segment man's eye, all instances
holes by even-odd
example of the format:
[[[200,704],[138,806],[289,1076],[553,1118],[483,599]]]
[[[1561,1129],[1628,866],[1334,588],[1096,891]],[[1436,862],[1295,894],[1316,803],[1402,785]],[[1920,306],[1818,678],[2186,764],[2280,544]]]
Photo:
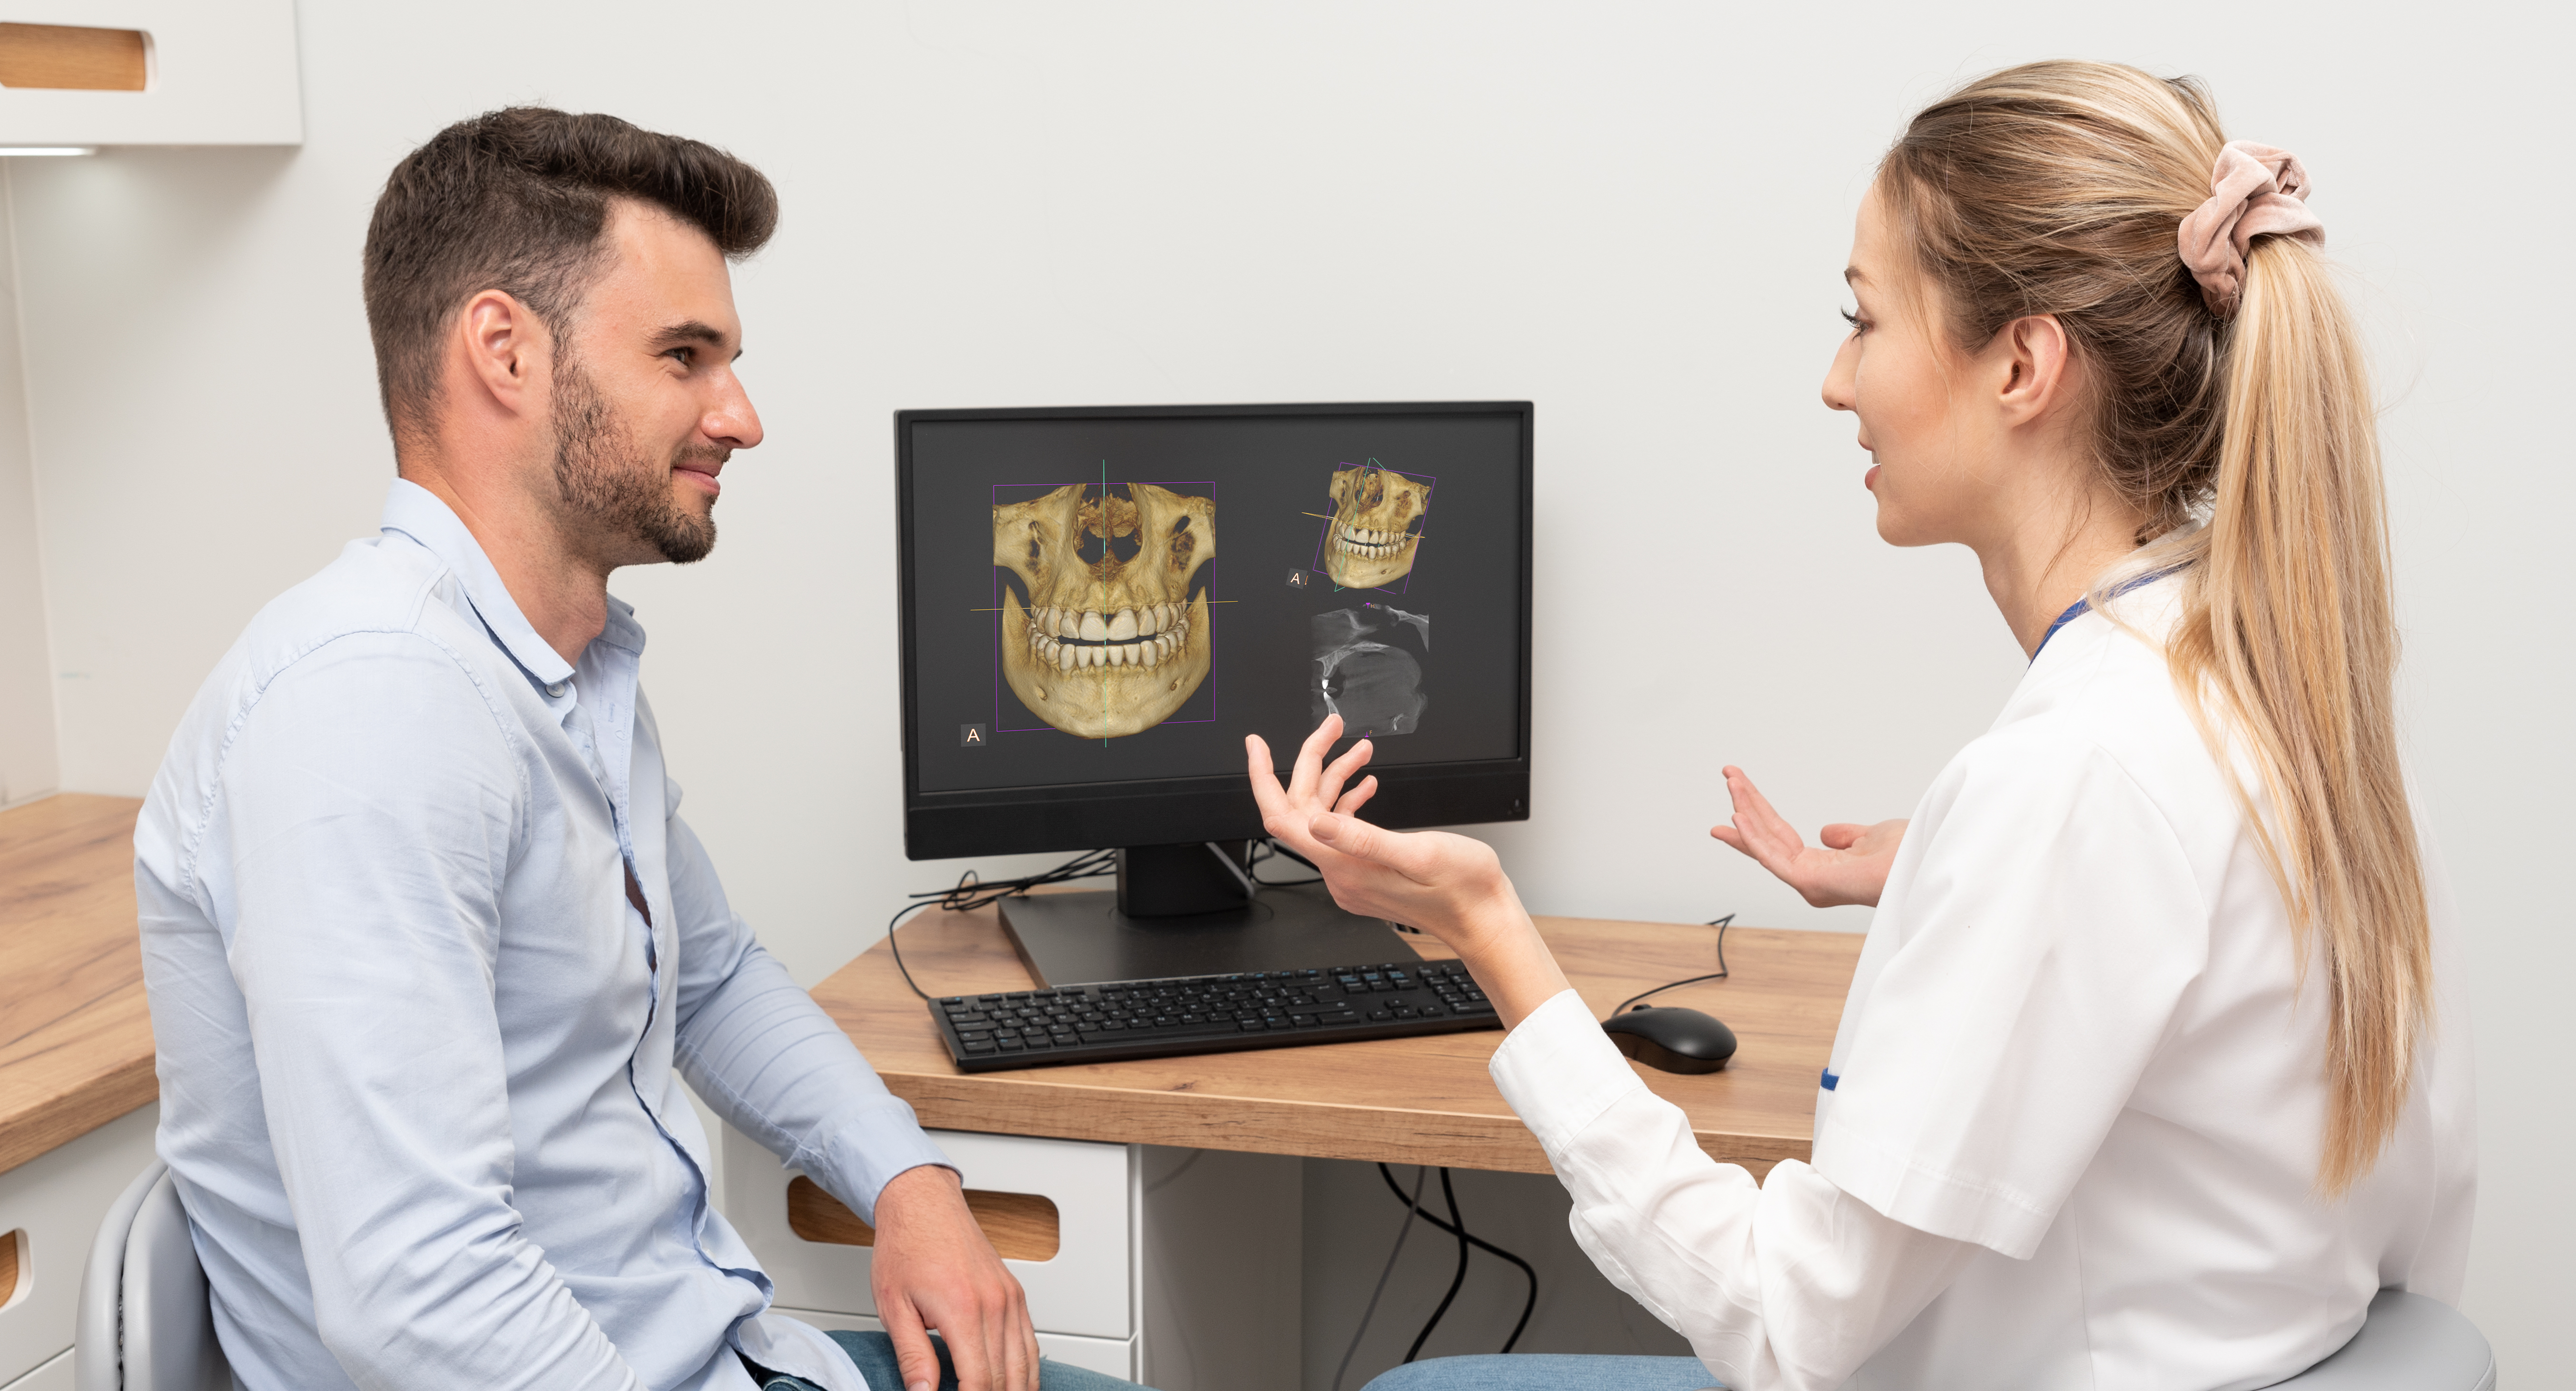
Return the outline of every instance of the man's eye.
[[[671,349],[666,355],[672,357],[685,367],[693,365],[695,352],[694,348],[684,346]]]

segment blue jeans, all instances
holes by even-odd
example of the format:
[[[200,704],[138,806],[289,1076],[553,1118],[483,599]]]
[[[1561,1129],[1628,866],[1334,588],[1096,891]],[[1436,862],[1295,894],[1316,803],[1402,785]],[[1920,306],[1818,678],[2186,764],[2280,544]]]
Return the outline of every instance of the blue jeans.
[[[1700,1391],[1715,1384],[1707,1368],[1693,1357],[1522,1354],[1458,1356],[1432,1359],[1398,1367],[1369,1382],[1364,1391]]]
[[[828,1334],[851,1358],[865,1378],[870,1391],[904,1391],[904,1382],[890,1338],[885,1333],[836,1330]],[[1136,1391],[1133,1383],[1050,1360],[1043,1360],[1040,1371],[1041,1391]],[[956,1373],[944,1343],[934,1334],[931,1339],[942,1369],[937,1391],[957,1391]],[[764,1391],[818,1391],[808,1381],[776,1374],[762,1382]]]

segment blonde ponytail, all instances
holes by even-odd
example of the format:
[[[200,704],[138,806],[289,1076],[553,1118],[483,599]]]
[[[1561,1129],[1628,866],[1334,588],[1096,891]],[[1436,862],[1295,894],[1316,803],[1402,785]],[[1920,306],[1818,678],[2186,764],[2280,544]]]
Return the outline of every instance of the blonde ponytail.
[[[2392,687],[2398,657],[2373,406],[2357,335],[2327,270],[2305,243],[2262,237],[2250,248],[2243,298],[2231,326],[2221,443],[2201,568],[2167,652],[2177,680],[2222,759],[2228,730],[2260,776],[2271,822],[2247,799],[2245,808],[2301,934],[2302,959],[2322,965],[2331,1004],[2326,1063],[2331,1092],[2319,1186],[2338,1195],[2366,1173],[2395,1127],[2407,1094],[2430,1003],[2430,943],[2420,856],[2397,753]]]
[[[2325,1127],[2317,1186],[2339,1196],[2371,1169],[2403,1111],[2430,1008],[2430,944],[2421,862],[2396,750],[2393,689],[2397,650],[2373,409],[2359,339],[2324,264],[2308,242],[2271,234],[2252,238],[2232,316],[2221,319],[2177,253],[2177,227],[2204,201],[2225,137],[2203,89],[2116,65],[2053,61],[1981,78],[1919,114],[1883,163],[1878,188],[1948,310],[1953,343],[1980,347],[2013,319],[2049,313],[2064,327],[2094,386],[2090,443],[2104,478],[2148,520],[2132,572],[2180,564],[2185,604],[2166,651],[2176,681],[2222,768],[2250,767],[2255,786],[2235,790],[2291,915],[2301,961],[2322,968],[2328,1000]]]

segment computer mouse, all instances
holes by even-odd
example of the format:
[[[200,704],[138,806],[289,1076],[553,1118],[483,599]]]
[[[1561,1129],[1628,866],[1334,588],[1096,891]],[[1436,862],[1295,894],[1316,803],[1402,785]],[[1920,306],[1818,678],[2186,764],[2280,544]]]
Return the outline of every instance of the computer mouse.
[[[1737,1049],[1737,1040],[1729,1028],[1716,1018],[1698,1010],[1679,1007],[1642,1006],[1604,1021],[1604,1030],[1621,1053],[1651,1068],[1672,1073],[1699,1074],[1721,1070]]]

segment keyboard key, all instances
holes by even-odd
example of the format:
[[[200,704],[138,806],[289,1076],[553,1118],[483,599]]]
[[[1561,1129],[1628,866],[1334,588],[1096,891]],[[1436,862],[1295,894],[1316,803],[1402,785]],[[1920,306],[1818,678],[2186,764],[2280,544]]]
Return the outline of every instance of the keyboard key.
[[[1267,1026],[1258,1018],[1240,1020],[1238,1027],[1241,1032],[1263,1032]]]
[[[1013,1037],[997,1037],[996,1043],[1003,1052],[1019,1051],[1023,1050],[1025,1046],[1019,1038]]]
[[[1317,1025],[1317,1016],[1311,1013],[1299,1013],[1289,1016],[1293,1025],[1300,1028],[1313,1027]]]
[[[1370,1013],[1368,1017],[1375,1021],[1384,1021],[1389,1019],[1393,1016],[1388,1009],[1378,1009]]]
[[[991,1054],[997,1052],[997,1045],[987,1040],[968,1043],[963,1046],[963,1051],[970,1055]]]

